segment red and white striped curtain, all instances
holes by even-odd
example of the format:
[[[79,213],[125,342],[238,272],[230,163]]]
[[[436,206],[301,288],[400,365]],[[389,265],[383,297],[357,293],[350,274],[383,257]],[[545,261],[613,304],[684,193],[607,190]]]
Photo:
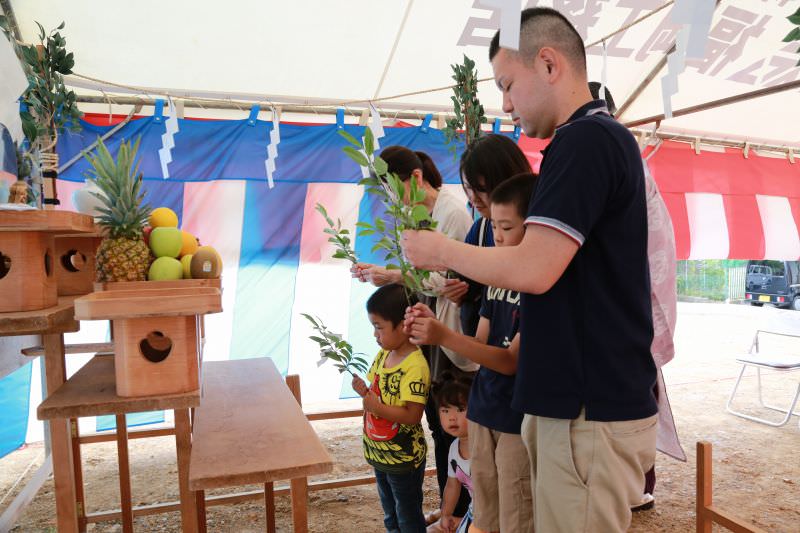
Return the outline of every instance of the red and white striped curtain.
[[[756,259],[797,260],[800,256],[800,164],[794,164],[784,157],[762,156],[751,151],[746,159],[740,149],[701,150],[698,155],[690,144],[665,141],[647,162],[668,207],[674,227],[678,259]],[[522,136],[520,145],[537,170],[541,160],[540,150],[547,142]]]

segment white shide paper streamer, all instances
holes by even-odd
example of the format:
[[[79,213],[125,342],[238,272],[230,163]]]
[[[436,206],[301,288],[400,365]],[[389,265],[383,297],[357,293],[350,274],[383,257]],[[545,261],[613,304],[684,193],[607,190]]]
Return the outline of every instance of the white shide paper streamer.
[[[162,147],[158,152],[162,170],[163,179],[167,179],[170,177],[168,168],[168,164],[172,162],[171,150],[175,147],[174,135],[179,132],[179,127],[178,123],[177,112],[172,99],[168,97],[168,109],[169,117],[165,122],[165,132],[162,136]]]
[[[675,49],[669,56],[667,61],[668,71],[661,81],[664,112],[665,118],[672,118],[672,106],[671,97],[678,93],[678,77],[685,69],[686,58],[703,58],[705,54],[705,48],[715,6],[715,0],[676,0],[670,15],[674,23],[683,25],[676,36]]]
[[[374,105],[370,104],[370,115],[371,113],[370,121],[368,125],[369,129],[372,131],[374,139],[374,149],[376,153],[380,148],[379,139],[385,136],[384,128],[383,128],[380,115]],[[369,177],[369,171],[368,167],[361,166],[361,170],[363,179]]]
[[[280,118],[276,109],[272,107],[272,113],[273,117],[272,124],[273,126],[268,137],[270,141],[267,147],[267,158],[265,161],[265,165],[267,176],[268,186],[271,190],[274,187],[273,174],[276,168],[275,160],[278,156],[277,146],[280,142],[280,126],[279,128]]]
[[[500,46],[517,51],[519,50],[519,45],[521,14],[521,9],[522,5],[521,0],[481,0],[477,3],[482,7],[489,9],[495,9],[500,11]]]

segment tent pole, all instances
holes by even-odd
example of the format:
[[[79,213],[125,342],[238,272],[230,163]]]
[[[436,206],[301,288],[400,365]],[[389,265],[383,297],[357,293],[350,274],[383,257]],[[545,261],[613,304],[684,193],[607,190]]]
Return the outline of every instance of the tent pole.
[[[10,4],[9,0],[0,0],[0,11],[7,17],[8,21],[9,28],[12,32],[17,41],[22,41],[22,36],[13,10]]]
[[[77,95],[77,103],[107,104],[109,100],[114,104],[123,105],[136,105],[151,106],[155,105],[155,99],[151,98],[120,96],[105,96]],[[336,107],[324,106],[290,105],[280,104],[283,113],[299,113],[329,115],[336,115]],[[192,108],[234,110],[242,111],[242,105],[237,103],[224,101],[212,102],[197,102],[190,99],[180,99],[186,108]],[[400,111],[391,114],[393,118],[420,120],[420,113],[416,111]],[[501,118],[503,125],[513,126],[511,120],[507,118]],[[362,107],[353,107],[351,111],[358,112],[364,109],[369,110],[368,106]],[[451,114],[444,115],[446,119],[455,116]]]
[[[673,112],[672,116],[677,117],[687,115],[758,98],[800,88],[800,79],[769,87],[763,88],[748,92],[680,109]],[[631,128],[665,120],[665,115],[661,114],[622,123],[627,127]]]
[[[620,119],[628,109],[638,98],[645,89],[650,85],[657,75],[664,67],[667,63],[668,56],[676,49],[676,45],[673,43],[671,47],[667,50],[659,61],[618,109],[616,115],[617,119]]]
[[[76,162],[82,159],[85,155],[93,150],[98,144],[98,143],[106,140],[123,127],[132,119],[135,114],[141,112],[142,105],[136,105],[130,112],[124,120],[100,137],[89,146],[81,151],[71,159],[58,168],[58,172],[62,173]]]
[[[140,87],[119,84],[74,73],[65,77],[65,84],[71,87],[92,90],[105,94],[112,93],[117,95],[171,97],[175,100],[193,101],[207,107],[215,108],[214,104],[224,102],[233,106],[248,107],[255,103],[273,105],[292,105],[305,108],[311,112],[315,109],[326,108],[368,108],[371,103],[380,102],[383,109],[412,111],[418,113],[435,113],[452,111],[452,106],[391,102],[401,98],[441,91],[451,91],[453,85],[370,99],[369,98],[349,100],[285,95],[268,95],[256,93],[216,92],[190,90],[174,88]],[[485,113],[500,116],[505,114],[499,109],[485,109]]]

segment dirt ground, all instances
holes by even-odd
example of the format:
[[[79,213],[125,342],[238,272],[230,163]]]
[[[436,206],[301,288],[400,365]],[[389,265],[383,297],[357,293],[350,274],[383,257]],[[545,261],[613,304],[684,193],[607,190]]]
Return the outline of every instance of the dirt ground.
[[[663,369],[681,440],[689,458],[685,464],[660,454],[657,459],[656,508],[634,515],[631,532],[686,532],[694,530],[695,480],[695,444],[699,439],[713,443],[715,504],[770,532],[800,532],[800,430],[797,419],[778,429],[735,417],[725,412],[725,404],[739,369],[733,357],[747,351],[757,323],[765,310],[739,305],[680,303],[677,335],[677,358]],[[313,532],[382,531],[380,504],[374,487],[373,485],[310,493],[309,524]],[[173,438],[167,437],[130,441],[134,506],[177,500],[178,494]],[[116,470],[116,450],[114,442],[82,446],[88,511],[92,512],[118,507],[118,484]],[[315,429],[335,460],[334,472],[326,478],[349,477],[370,472],[361,455],[359,419],[314,422]],[[264,532],[264,514],[261,500],[234,505],[209,507],[208,530],[215,532]],[[42,445],[30,445],[0,460],[0,512],[20,489],[9,490],[29,465],[38,466],[44,458]],[[53,480],[47,481],[12,532],[43,532],[55,530]],[[797,374],[768,374],[763,379],[775,403],[785,404],[797,383]],[[135,518],[136,531],[180,532],[179,513]],[[291,532],[291,517],[288,497],[278,497],[278,532]],[[742,381],[740,407],[754,406],[746,401],[755,398],[755,377]],[[431,509],[438,505],[433,478],[425,479],[426,505]],[[103,532],[122,531],[119,522],[90,523],[88,531]],[[252,490],[258,487],[242,487],[237,490]],[[766,414],[753,407],[753,413]]]

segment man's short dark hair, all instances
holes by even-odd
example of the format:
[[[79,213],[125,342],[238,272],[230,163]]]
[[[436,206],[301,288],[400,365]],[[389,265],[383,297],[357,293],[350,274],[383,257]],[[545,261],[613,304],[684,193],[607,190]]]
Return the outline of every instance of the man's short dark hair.
[[[367,302],[367,312],[378,316],[385,320],[390,321],[394,328],[404,320],[406,308],[409,306],[404,287],[398,284],[388,284],[377,289],[370,297]],[[416,304],[416,299],[412,297],[411,305]]]
[[[610,91],[606,85],[605,92],[605,97],[600,94],[601,82],[591,81],[589,83],[589,89],[593,99],[603,99],[606,101],[609,112],[611,115],[615,115],[617,109],[613,98]]]
[[[521,14],[519,53],[524,61],[531,61],[542,47],[549,46],[564,54],[576,69],[586,70],[586,56],[583,41],[580,35],[572,24],[565,16],[555,9],[543,7],[535,7],[523,10]],[[500,50],[499,40],[500,30],[498,30],[491,41],[489,51],[490,62]]]
[[[538,175],[531,173],[525,173],[516,175],[498,185],[491,194],[490,199],[490,203],[504,205],[513,205],[520,217],[524,219],[526,216],[531,198],[535,191]]]

